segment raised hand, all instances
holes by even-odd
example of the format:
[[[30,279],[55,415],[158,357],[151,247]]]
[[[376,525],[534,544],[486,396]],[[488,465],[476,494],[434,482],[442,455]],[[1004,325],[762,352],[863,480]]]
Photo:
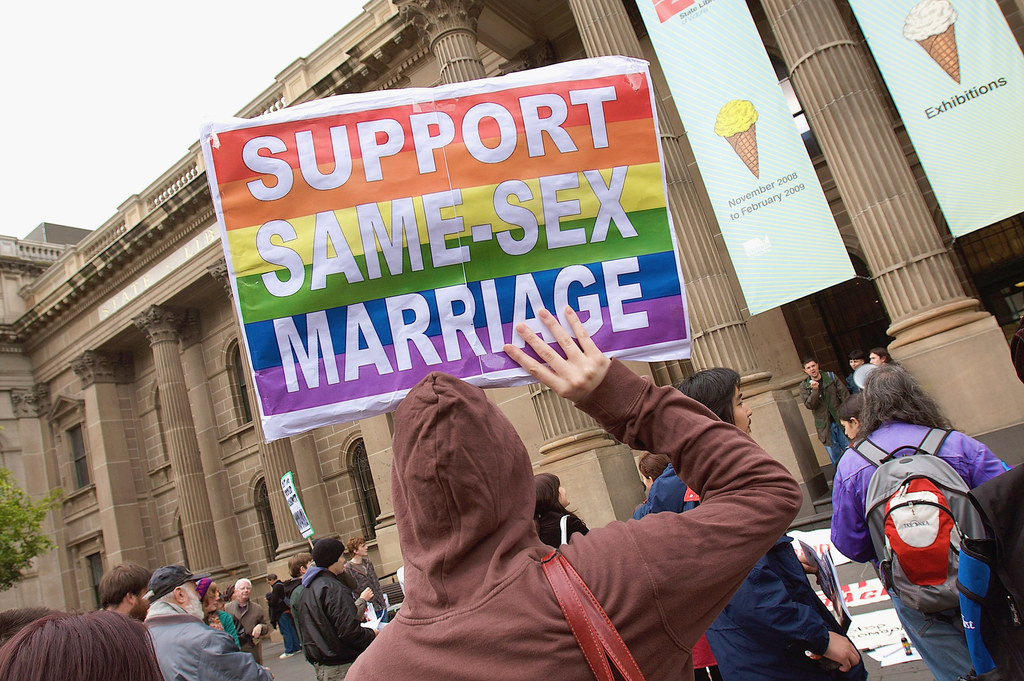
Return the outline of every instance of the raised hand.
[[[509,356],[533,376],[559,395],[574,402],[583,399],[599,385],[607,373],[611,361],[595,345],[575,312],[568,305],[565,309],[565,315],[576,337],[575,341],[554,315],[542,308],[537,315],[551,332],[565,356],[559,354],[524,323],[517,324],[516,331],[547,365],[540,363],[512,344],[506,344],[503,349]]]

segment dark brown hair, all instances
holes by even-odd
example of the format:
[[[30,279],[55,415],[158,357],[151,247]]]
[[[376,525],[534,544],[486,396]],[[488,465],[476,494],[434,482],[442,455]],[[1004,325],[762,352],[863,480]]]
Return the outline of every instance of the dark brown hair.
[[[675,386],[680,392],[702,404],[715,414],[719,419],[729,424],[736,425],[734,414],[733,401],[740,382],[740,375],[732,369],[720,367],[716,367],[698,372],[678,382]]]
[[[861,412],[863,408],[863,393],[855,393],[842,403],[837,410],[837,415],[840,421],[849,421],[853,419],[861,420]]]
[[[874,354],[881,358],[885,364],[892,363],[892,360],[886,348],[882,347],[875,347],[870,350],[868,354]]]
[[[653,453],[647,452],[638,460],[638,469],[645,478],[656,479],[661,475],[670,463],[670,458],[666,455],[658,453]]]
[[[85,614],[53,613],[27,625],[0,649],[0,681],[48,681],[56,677],[63,681],[107,681],[111,679],[129,679],[133,681],[163,681],[149,633],[143,623],[117,613],[102,610]]]
[[[8,610],[0,612],[0,645],[2,645],[16,634],[24,627],[30,623],[56,611],[46,607],[28,607]]]
[[[313,560],[312,555],[308,552],[302,552],[291,557],[288,562],[289,575],[293,578],[298,578],[300,575],[301,567],[309,564],[309,562]]]
[[[147,590],[151,572],[138,564],[130,562],[125,562],[112,568],[101,577],[98,587],[99,599],[99,608],[104,609],[111,607],[117,607],[128,594],[136,595]]]
[[[535,476],[536,503],[535,508],[535,519],[547,513],[553,512],[562,515],[570,512],[559,502],[560,479],[555,475],[550,473],[542,473]]]

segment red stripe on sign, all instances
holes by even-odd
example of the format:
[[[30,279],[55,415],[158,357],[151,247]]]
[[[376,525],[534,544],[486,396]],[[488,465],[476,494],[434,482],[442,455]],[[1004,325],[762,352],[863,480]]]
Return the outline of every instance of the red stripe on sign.
[[[569,92],[611,86],[615,88],[616,98],[601,105],[604,121],[609,124],[653,118],[647,82],[636,74],[534,85],[478,95],[355,112],[252,127],[218,133],[219,146],[212,148],[218,183],[222,184],[251,179],[260,175],[246,167],[242,160],[242,150],[246,143],[255,138],[273,136],[285,142],[285,150],[277,153],[261,152],[262,155],[282,160],[295,169],[299,167],[295,136],[297,132],[310,131],[317,162],[333,168],[334,152],[330,131],[332,127],[346,126],[348,151],[354,161],[362,156],[356,129],[357,123],[387,119],[398,121],[403,129],[404,145],[400,153],[415,151],[409,121],[410,115],[435,111],[443,112],[452,118],[455,124],[455,136],[448,146],[457,147],[464,145],[461,123],[467,111],[475,105],[487,102],[497,103],[510,114],[520,135],[524,134],[524,122],[518,99],[532,95],[551,94],[560,96],[567,104],[567,116],[561,127],[568,129],[590,127],[590,118],[588,106],[569,104]],[[490,139],[499,137],[498,124],[491,117],[484,117],[479,125],[481,139]]]

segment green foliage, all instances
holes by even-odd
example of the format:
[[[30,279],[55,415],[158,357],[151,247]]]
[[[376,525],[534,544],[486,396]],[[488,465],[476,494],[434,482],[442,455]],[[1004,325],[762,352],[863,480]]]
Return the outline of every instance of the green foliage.
[[[62,490],[55,490],[35,503],[17,484],[10,470],[0,467],[0,591],[7,590],[23,577],[22,572],[29,567],[34,558],[53,548],[55,544],[41,531],[41,525],[48,511],[58,505]]]

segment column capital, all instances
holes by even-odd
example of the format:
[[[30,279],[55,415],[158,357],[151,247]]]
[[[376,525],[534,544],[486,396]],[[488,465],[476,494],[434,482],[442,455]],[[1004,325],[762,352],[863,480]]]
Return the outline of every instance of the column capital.
[[[181,328],[185,321],[185,316],[182,310],[158,305],[153,305],[132,319],[134,325],[145,334],[151,345],[163,342],[177,342],[181,336]]]
[[[11,390],[11,396],[15,418],[37,418],[42,414],[49,411],[50,405],[48,384],[40,383],[31,388],[15,388]]]
[[[483,0],[396,0],[395,4],[399,9],[402,17],[414,25],[432,47],[437,40],[447,33],[454,31],[466,31],[476,33],[478,19],[483,7]]]
[[[207,268],[208,274],[222,285],[227,293],[229,298],[233,296],[229,273],[225,258],[221,257],[212,265]]]
[[[132,377],[132,368],[131,355],[127,353],[112,353],[97,351],[87,351],[71,360],[70,365],[73,371],[82,382],[83,389],[97,383],[125,383],[130,381]]]

